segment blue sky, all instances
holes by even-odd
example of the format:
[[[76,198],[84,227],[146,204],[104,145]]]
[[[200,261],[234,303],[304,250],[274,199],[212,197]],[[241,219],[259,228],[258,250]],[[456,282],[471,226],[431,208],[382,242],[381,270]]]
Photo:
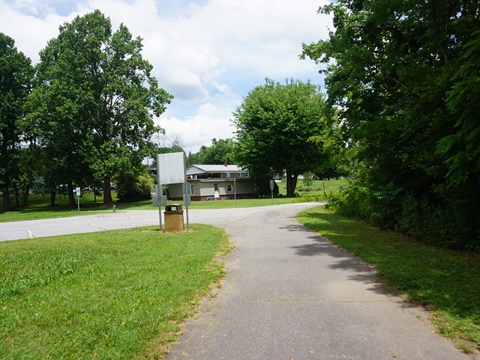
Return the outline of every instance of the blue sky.
[[[34,65],[38,60],[38,52],[46,46],[48,40],[57,36],[59,26],[75,17],[98,9],[110,18],[115,29],[123,22],[135,36],[143,37],[144,48],[143,55],[154,67],[153,72],[161,86],[175,97],[165,113],[156,121],[167,133],[158,140],[167,145],[174,140],[180,140],[188,151],[197,152],[202,145],[209,145],[212,138],[232,138],[234,129],[231,125],[232,112],[241,104],[243,99],[255,86],[263,84],[266,77],[282,82],[290,78],[303,80],[322,85],[322,77],[318,74],[319,66],[312,61],[299,59],[302,43],[309,43],[327,38],[328,30],[332,29],[331,18],[317,14],[318,8],[329,0],[91,0],[0,0],[0,31],[15,39],[17,48],[31,58]]]

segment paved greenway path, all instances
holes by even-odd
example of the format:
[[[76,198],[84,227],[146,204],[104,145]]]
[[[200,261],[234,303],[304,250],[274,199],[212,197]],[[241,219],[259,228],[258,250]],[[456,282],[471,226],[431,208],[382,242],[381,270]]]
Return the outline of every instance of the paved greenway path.
[[[455,348],[449,341],[434,333],[427,320],[427,315],[420,309],[386,293],[376,278],[374,271],[360,260],[338,249],[312,231],[298,224],[295,213],[318,204],[308,203],[243,209],[203,210],[189,211],[190,223],[207,223],[225,228],[236,247],[227,258],[227,274],[216,297],[205,300],[197,317],[188,321],[178,343],[171,348],[168,360],[187,359],[231,360],[278,359],[352,359],[365,360],[374,359],[437,360],[472,359]],[[30,221],[13,223],[0,223],[0,240],[19,239],[158,224],[158,211],[120,211],[116,213],[60,219]]]

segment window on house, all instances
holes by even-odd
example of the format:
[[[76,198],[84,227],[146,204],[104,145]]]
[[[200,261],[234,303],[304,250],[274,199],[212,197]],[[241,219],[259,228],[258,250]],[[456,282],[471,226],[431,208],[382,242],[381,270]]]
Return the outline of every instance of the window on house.
[[[196,185],[192,184],[190,186],[190,194],[194,194],[195,192],[195,186]]]
[[[219,190],[218,185],[219,184],[214,184],[214,190],[217,191]]]
[[[230,191],[228,192],[233,191],[233,185],[229,184],[228,186],[227,184],[227,191]]]

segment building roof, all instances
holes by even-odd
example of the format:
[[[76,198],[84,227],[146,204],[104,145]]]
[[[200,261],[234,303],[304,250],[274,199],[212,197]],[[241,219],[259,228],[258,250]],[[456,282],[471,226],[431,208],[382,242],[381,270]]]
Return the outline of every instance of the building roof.
[[[247,172],[239,167],[238,165],[192,165],[191,167],[187,169],[187,175],[194,175],[208,173],[242,173]]]

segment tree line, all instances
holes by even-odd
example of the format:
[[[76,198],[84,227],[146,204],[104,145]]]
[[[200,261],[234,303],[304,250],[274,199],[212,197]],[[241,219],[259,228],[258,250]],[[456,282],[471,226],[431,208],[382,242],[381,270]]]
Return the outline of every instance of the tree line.
[[[480,3],[476,0],[439,1],[395,0],[362,1],[339,0],[321,8],[319,12],[333,15],[334,28],[327,39],[303,46],[303,56],[324,64],[329,107],[337,109],[340,118],[344,145],[357,148],[362,167],[360,179],[331,203],[338,211],[370,221],[378,225],[403,232],[433,244],[468,250],[480,250],[480,124],[478,116],[480,109]]]
[[[157,80],[151,75],[152,65],[141,56],[142,40],[134,37],[124,25],[113,31],[110,19],[97,10],[82,17],[78,16],[71,22],[60,26],[59,35],[50,41],[40,53],[40,61],[34,68],[29,58],[15,48],[13,39],[4,34],[0,34],[0,69],[1,73],[0,112],[0,190],[3,194],[3,210],[11,209],[10,194],[15,194],[17,207],[27,201],[34,179],[41,179],[36,186],[49,195],[53,206],[58,192],[64,189],[71,205],[75,205],[74,186],[86,185],[93,186],[94,190],[103,190],[103,204],[112,204],[111,185],[112,180],[127,182],[143,171],[142,161],[148,155],[153,155],[156,151],[151,136],[163,130],[154,125],[153,117],[162,114],[173,97],[158,86]]]

